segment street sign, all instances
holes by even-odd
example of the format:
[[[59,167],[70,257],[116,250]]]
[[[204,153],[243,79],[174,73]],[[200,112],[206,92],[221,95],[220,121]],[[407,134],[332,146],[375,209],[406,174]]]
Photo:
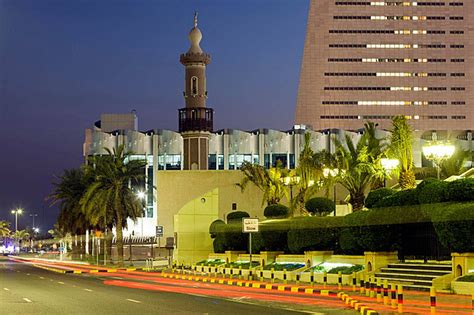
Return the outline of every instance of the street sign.
[[[254,233],[259,231],[259,226],[258,228],[259,223],[258,218],[243,218],[243,233]]]
[[[156,226],[156,237],[163,237],[164,235],[164,231],[163,226]]]

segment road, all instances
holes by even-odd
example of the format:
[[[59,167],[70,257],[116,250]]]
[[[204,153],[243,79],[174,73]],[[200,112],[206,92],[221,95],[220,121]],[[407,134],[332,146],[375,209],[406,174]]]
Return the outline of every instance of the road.
[[[322,301],[293,298],[282,293],[252,293],[244,288],[226,287],[216,284],[201,284],[184,281],[173,281],[169,279],[149,279],[139,274],[83,274],[79,275],[69,274],[60,274],[37,268],[28,264],[0,259],[0,314],[123,314],[127,313],[144,314],[298,314],[306,313],[319,314],[357,314],[352,310],[345,308],[339,301],[328,301],[328,306]]]

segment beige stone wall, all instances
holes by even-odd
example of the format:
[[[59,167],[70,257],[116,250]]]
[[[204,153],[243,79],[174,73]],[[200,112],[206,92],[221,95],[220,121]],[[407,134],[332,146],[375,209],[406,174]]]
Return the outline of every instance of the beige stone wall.
[[[157,224],[164,226],[165,238],[176,236],[177,240],[175,255],[174,259],[186,262],[195,262],[207,258],[212,249],[212,240],[209,235],[209,224],[216,219],[225,219],[226,214],[232,211],[232,203],[237,203],[237,210],[246,211],[252,216],[257,216],[263,219],[262,194],[258,189],[250,184],[244,194],[236,184],[242,179],[242,173],[238,171],[224,171],[158,171],[156,179],[158,214]]]

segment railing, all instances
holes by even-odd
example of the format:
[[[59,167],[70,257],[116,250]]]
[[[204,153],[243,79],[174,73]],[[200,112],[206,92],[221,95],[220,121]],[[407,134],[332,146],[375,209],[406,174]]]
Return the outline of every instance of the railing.
[[[213,132],[213,109],[207,108],[201,107],[203,108],[183,108],[179,109],[179,132],[194,131],[204,131]]]

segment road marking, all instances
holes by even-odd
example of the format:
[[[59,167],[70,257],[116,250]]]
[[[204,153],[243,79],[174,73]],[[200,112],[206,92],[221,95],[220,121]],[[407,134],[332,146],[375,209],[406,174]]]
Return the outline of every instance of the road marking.
[[[128,301],[136,303],[141,303],[141,302],[136,300],[130,299],[125,299]]]
[[[31,274],[28,273],[25,275],[29,276]]]
[[[86,290],[84,291],[92,292],[94,290],[88,289],[87,288],[83,290]]]
[[[7,288],[2,288],[6,291],[11,291]]]
[[[33,302],[31,300],[27,298],[23,298],[23,300],[29,303]]]
[[[38,278],[42,279],[46,279],[44,277],[41,276]]]
[[[56,283],[61,284],[65,285],[64,284],[64,282],[59,281]]]
[[[110,277],[114,279],[122,280],[124,278],[118,277]]]

